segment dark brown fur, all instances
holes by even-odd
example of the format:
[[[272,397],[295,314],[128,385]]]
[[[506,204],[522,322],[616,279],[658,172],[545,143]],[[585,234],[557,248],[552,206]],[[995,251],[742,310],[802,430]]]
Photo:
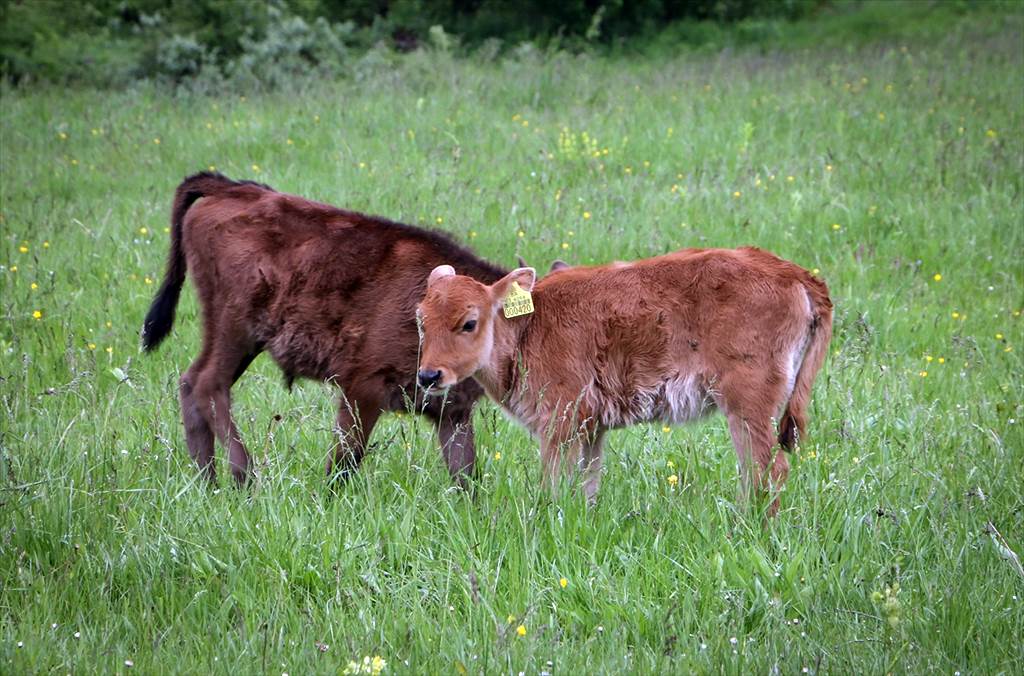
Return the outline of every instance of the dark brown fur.
[[[415,307],[425,290],[428,272],[440,263],[452,263],[461,273],[491,284],[505,272],[482,260],[444,234],[344,210],[279,192],[261,184],[231,180],[219,174],[203,172],[185,179],[176,192],[172,214],[171,246],[165,278],[145,320],[142,345],[150,352],[169,334],[186,269],[191,273],[202,310],[203,340],[199,355],[180,380],[180,397],[189,453],[210,480],[214,480],[214,436],[227,448],[232,473],[240,484],[250,476],[250,459],[230,414],[230,389],[256,356],[267,350],[284,372],[289,385],[296,377],[334,382],[343,391],[337,419],[339,440],[326,461],[329,476],[336,467],[346,475],[360,463],[373,427],[382,411],[407,410],[409,404],[434,420],[450,473],[459,481],[474,471],[475,455],[471,422],[472,407],[483,391],[471,380],[452,390],[446,400],[420,397],[415,387],[418,344]]]

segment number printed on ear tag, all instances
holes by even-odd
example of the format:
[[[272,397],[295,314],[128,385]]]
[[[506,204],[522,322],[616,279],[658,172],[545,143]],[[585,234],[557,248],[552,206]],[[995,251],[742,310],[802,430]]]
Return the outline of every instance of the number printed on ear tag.
[[[512,287],[505,298],[503,308],[505,318],[511,318],[532,313],[534,309],[531,293],[523,289],[514,281]]]

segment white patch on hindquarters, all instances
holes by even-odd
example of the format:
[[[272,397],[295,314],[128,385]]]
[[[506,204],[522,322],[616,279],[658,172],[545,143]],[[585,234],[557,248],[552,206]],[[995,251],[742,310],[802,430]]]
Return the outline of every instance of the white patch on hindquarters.
[[[786,392],[785,401],[789,400],[794,390],[796,378],[803,363],[812,334],[809,328],[799,337],[784,365],[786,372]],[[808,328],[813,320],[811,300],[808,293],[804,289],[804,299],[806,306],[806,324]]]

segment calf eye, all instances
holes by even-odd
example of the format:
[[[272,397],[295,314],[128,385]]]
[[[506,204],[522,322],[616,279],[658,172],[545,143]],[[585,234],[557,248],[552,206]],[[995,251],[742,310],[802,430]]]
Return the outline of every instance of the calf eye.
[[[475,329],[477,324],[477,320],[468,320],[462,327],[462,332],[471,332]]]

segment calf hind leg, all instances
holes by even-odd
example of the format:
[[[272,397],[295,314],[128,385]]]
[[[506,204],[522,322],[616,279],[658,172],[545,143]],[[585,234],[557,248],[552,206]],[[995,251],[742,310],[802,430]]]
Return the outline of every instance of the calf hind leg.
[[[214,462],[214,434],[195,397],[194,390],[196,375],[202,368],[205,357],[201,356],[180,378],[179,389],[181,411],[189,454],[197,465],[202,475],[211,483],[215,483],[216,477]]]
[[[789,469],[788,460],[783,452],[774,446],[776,441],[769,415],[744,417],[736,413],[728,413],[729,429],[739,462],[741,485],[741,500],[746,501],[756,492],[760,494],[767,493],[771,499],[768,514],[773,517],[777,512],[779,505],[778,494],[788,475]]]
[[[196,463],[201,472],[210,483],[215,483],[216,475],[214,460],[214,432],[207,412],[212,404],[210,399],[206,399],[206,407],[200,405],[201,399],[196,396],[196,384],[209,361],[209,354],[205,350],[180,379],[179,388],[181,411],[186,434],[186,441],[190,455]],[[246,354],[235,367],[231,380],[232,384],[239,378],[259,353],[255,351]]]
[[[231,412],[231,401],[230,390],[232,385],[257,355],[259,351],[235,350],[215,352],[195,377],[192,393],[197,409],[222,445],[227,449],[230,470],[238,485],[246,485],[250,476],[250,455],[242,442]]]

